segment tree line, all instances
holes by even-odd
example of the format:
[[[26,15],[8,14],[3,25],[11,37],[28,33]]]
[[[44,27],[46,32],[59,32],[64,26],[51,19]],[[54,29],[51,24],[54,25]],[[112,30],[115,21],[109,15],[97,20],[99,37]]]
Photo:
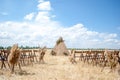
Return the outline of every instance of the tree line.
[[[38,47],[32,46],[34,47],[28,46],[20,46],[21,49],[35,49],[40,48]],[[0,46],[0,49],[11,49],[11,46],[7,46],[7,47]]]

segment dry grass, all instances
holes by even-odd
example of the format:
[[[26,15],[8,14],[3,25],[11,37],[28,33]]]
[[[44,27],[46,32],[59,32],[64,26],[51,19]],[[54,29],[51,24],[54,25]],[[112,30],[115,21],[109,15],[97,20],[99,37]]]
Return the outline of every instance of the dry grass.
[[[120,80],[120,74],[116,71],[117,72],[113,72],[109,73],[109,68],[105,68],[105,69],[102,73],[100,70],[102,69],[99,67],[94,66],[86,64],[85,65],[82,61],[81,63],[79,60],[77,64],[71,64],[69,61],[68,57],[66,56],[52,56],[48,53],[50,53],[50,51],[47,51],[47,54],[45,56],[45,63],[43,64],[34,64],[33,66],[31,65],[22,67],[23,72],[19,72],[19,71],[18,67],[14,69],[16,70],[15,74],[11,74],[10,75],[9,70],[3,69],[5,70],[0,70],[0,80]]]

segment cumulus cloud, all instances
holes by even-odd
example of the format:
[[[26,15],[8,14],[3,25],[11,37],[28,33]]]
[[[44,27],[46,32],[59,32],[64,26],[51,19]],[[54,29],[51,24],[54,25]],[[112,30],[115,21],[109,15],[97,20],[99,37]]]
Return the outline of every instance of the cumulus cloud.
[[[15,34],[11,34],[7,32],[0,32],[0,39],[11,39],[14,35]]]
[[[57,26],[61,24],[57,23],[56,24],[53,20],[53,24],[51,20],[51,24],[50,25],[46,24],[42,25],[44,24],[34,23],[21,23],[9,22],[9,24],[8,26],[8,23],[4,24],[3,25],[7,27],[6,29],[4,28],[8,33],[6,34],[7,33],[2,33],[0,36],[4,36],[1,38],[3,38],[7,41],[8,40],[8,42],[9,42],[9,39],[8,39],[6,39],[6,36],[11,36],[7,34],[10,33],[8,34],[14,34],[14,36],[12,35],[11,38],[13,40],[12,42],[9,43],[4,43],[6,44],[10,44],[9,45],[13,42],[14,43],[13,41],[16,41],[18,43],[22,45],[37,46],[38,44],[43,45],[47,45],[48,47],[52,47],[54,46],[57,39],[61,36],[62,36],[65,41],[65,43],[66,43],[68,47],[72,47],[87,48],[91,48],[108,47],[113,47],[111,46],[105,46],[111,43],[113,43],[117,45],[117,43],[120,43],[120,41],[117,40],[115,34],[114,34],[112,38],[111,35],[112,34],[98,33],[100,32],[91,31],[88,29],[82,24],[77,24],[70,27],[66,27],[66,28],[61,26]],[[103,37],[107,36],[106,37],[110,36],[108,39]],[[18,27],[13,27],[16,25],[18,25]],[[19,31],[15,29],[18,28],[19,28]],[[9,27],[9,25],[11,25],[13,26],[11,26]],[[10,30],[13,29],[15,30]]]
[[[109,39],[118,37],[117,36],[117,34],[113,33],[107,34],[109,33],[104,33],[100,34],[100,38],[101,37],[105,39]],[[105,35],[106,35],[106,36],[105,37]]]
[[[27,15],[23,18],[27,20],[32,20],[35,14],[36,13],[31,13]]]
[[[118,38],[118,35],[115,33],[101,33],[96,31],[92,31],[90,30],[81,23],[76,23],[78,24],[73,25],[70,27],[66,27],[62,26],[62,25],[59,21],[55,21],[51,19],[54,16],[49,12],[51,9],[51,5],[49,1],[39,0],[39,2],[38,6],[39,10],[36,12],[30,13],[25,15],[24,19],[31,20],[32,20],[32,22],[26,21],[26,20],[22,22],[17,22],[11,21],[1,22],[0,25],[0,45],[1,45],[5,46],[10,45],[14,43],[17,43],[21,45],[36,46],[39,44],[42,46],[47,45],[45,46],[52,47],[54,46],[57,39],[61,36],[62,36],[66,43],[67,47],[78,48],[114,48],[119,48],[120,44],[120,40],[116,39]]]
[[[44,2],[44,0],[38,0],[39,3]]]
[[[35,21],[41,22],[45,23],[43,22],[49,22],[50,21],[50,17],[48,12],[38,12],[38,14],[36,16]]]
[[[47,1],[39,0],[40,4],[36,7],[38,7],[38,10],[45,10],[50,11],[52,9],[51,6],[50,1]]]

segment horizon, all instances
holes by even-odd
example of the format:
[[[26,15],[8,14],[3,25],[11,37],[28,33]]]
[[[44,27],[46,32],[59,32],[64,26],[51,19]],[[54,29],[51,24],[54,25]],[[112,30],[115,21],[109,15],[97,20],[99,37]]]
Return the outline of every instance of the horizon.
[[[11,46],[15,43],[18,43],[19,45],[28,46],[41,46],[54,47],[55,44],[57,39],[61,36],[62,36],[65,41],[67,48],[101,48],[116,49],[120,49],[120,14],[120,1],[118,0],[90,0],[92,1],[86,0],[72,0],[68,1],[62,0],[22,0],[18,1],[14,0],[1,0],[0,3],[0,46],[6,47],[7,46]]]

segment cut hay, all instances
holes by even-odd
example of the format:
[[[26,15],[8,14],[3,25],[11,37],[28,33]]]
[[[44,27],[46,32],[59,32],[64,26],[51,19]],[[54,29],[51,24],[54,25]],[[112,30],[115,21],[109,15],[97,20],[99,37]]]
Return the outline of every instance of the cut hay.
[[[19,64],[20,54],[20,50],[18,46],[18,44],[14,44],[11,49],[10,52],[10,54],[8,56],[8,61],[11,71],[12,74],[14,72],[14,68],[15,64],[18,64],[19,65],[19,69],[21,69],[20,62]]]

